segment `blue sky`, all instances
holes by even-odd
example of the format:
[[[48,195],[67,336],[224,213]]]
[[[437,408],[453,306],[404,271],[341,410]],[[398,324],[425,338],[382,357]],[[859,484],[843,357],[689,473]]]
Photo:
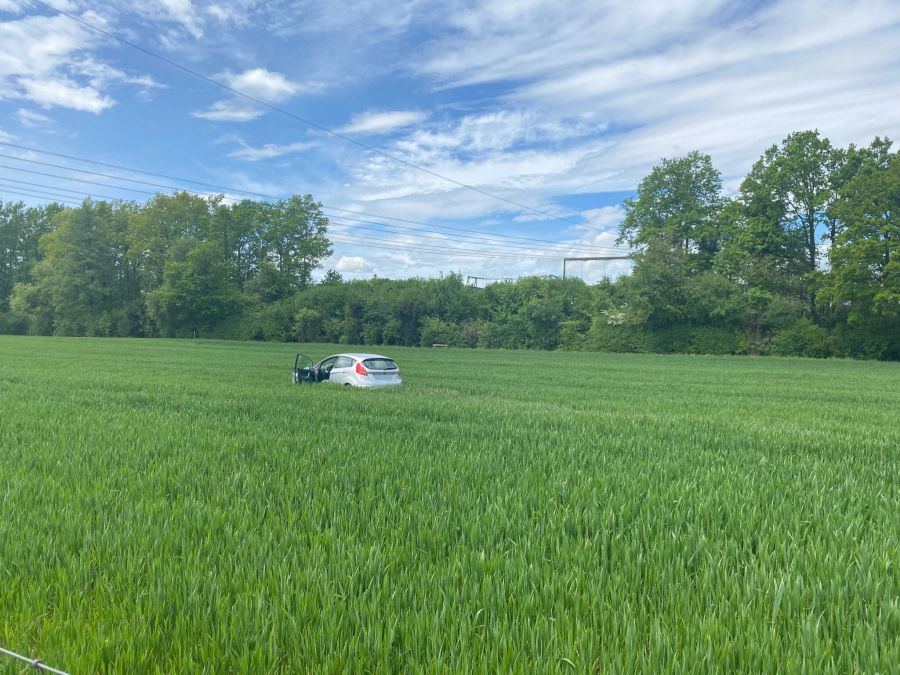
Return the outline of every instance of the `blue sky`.
[[[253,96],[439,174],[563,218],[550,219],[418,171],[252,104],[24,0],[0,0],[0,141],[227,186],[230,195],[311,193],[330,206],[500,235],[554,243],[454,240],[449,229],[422,236],[409,229],[360,230],[357,223],[334,220],[335,254],[327,263],[349,277],[430,275],[451,271],[490,277],[559,272],[561,254],[605,253],[613,249],[621,202],[659,159],[698,149],[710,153],[731,191],[764,148],[795,130],[817,128],[838,144],[867,144],[876,134],[896,138],[900,129],[900,4],[894,0],[727,2],[712,0],[613,2],[607,0],[442,2],[361,0],[338,3],[315,0],[147,0],[143,2],[46,0],[51,4]],[[32,182],[31,191],[86,190],[141,200],[142,194],[24,173],[24,168],[78,178],[78,167],[135,178],[132,174],[0,146],[0,154],[70,166],[60,170],[0,157],[0,198],[14,198],[15,181]],[[584,264],[587,280],[623,269],[625,263]],[[427,249],[434,247],[465,249],[449,255]],[[387,249],[362,238],[382,238]]]

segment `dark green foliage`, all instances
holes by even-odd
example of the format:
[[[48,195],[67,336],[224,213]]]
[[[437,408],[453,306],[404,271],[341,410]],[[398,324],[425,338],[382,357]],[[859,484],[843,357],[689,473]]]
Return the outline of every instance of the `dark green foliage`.
[[[786,356],[793,355],[820,358],[825,358],[835,355],[836,349],[836,343],[834,337],[825,329],[815,324],[806,317],[801,317],[792,326],[776,333],[772,341],[771,354]]]
[[[243,202],[233,205],[189,194],[157,195],[144,206],[87,202],[77,210],[51,206],[37,210],[0,202],[0,333],[118,336],[202,335],[236,339],[427,347],[433,344],[485,348],[727,354],[770,354],[900,359],[900,161],[889,140],[877,138],[867,147],[835,148],[816,131],[795,132],[763,152],[730,201],[723,196],[721,176],[709,156],[696,152],[661,161],[639,185],[635,198],[627,200],[618,239],[637,248],[632,274],[588,286],[579,280],[527,277],[478,289],[466,286],[458,273],[436,278],[345,280],[332,269],[316,284],[312,273],[330,252],[326,219],[311,195],[271,203]]]

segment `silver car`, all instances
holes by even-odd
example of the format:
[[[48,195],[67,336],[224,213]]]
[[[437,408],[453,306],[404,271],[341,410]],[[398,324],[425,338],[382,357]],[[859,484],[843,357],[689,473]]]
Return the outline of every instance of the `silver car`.
[[[314,364],[310,358],[302,354],[296,355],[293,373],[294,384],[327,382],[367,388],[379,388],[402,384],[399,367],[393,359],[381,355],[365,353],[343,353],[330,356]]]

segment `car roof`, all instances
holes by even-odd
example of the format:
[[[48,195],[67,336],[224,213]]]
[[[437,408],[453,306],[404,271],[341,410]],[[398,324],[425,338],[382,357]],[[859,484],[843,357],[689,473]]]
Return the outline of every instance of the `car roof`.
[[[393,361],[391,357],[376,354],[368,353],[339,353],[332,356],[345,356],[353,358],[357,360],[376,359],[387,359]]]

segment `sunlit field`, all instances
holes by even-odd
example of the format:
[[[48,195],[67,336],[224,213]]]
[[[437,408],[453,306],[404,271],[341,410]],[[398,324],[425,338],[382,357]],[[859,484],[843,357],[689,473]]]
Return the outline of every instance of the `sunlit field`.
[[[72,673],[107,672],[648,672],[895,672],[900,659],[900,364],[780,359],[378,348],[398,360],[406,384],[397,390],[363,391],[331,385],[291,385],[292,356],[299,350],[318,358],[347,348],[258,343],[0,337],[0,645]],[[16,663],[0,655],[0,672],[18,672]]]

